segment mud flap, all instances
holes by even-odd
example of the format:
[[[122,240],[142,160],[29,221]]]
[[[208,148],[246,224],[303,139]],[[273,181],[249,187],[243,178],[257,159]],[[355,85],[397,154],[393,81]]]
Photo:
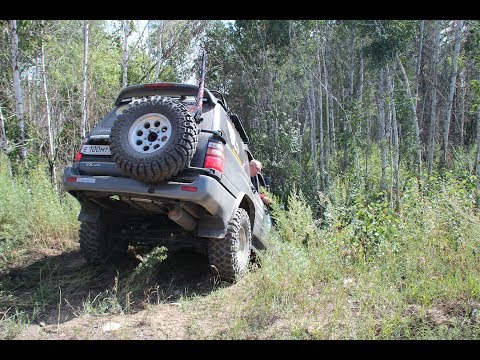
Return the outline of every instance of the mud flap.
[[[84,203],[81,206],[81,210],[79,214],[78,219],[79,221],[84,222],[97,223],[100,217],[100,207],[97,205],[89,201]]]

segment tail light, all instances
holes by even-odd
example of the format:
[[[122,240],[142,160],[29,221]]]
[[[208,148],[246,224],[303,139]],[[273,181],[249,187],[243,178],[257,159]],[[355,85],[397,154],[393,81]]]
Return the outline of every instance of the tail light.
[[[85,137],[82,141],[80,148],[75,155],[74,160],[76,162],[82,161],[81,160],[83,155],[81,151],[84,144],[86,144],[88,141],[88,137]]]
[[[224,146],[221,142],[209,141],[204,162],[204,168],[209,168],[214,169],[222,173],[223,173],[224,169],[225,154],[224,153]]]

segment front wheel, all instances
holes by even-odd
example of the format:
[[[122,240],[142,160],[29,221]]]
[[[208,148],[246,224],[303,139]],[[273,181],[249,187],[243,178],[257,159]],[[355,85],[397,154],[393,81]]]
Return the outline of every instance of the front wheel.
[[[222,279],[228,281],[234,281],[241,277],[246,271],[249,263],[251,251],[251,226],[249,216],[245,209],[239,208],[228,225],[226,234],[223,239],[209,239],[208,254],[210,264],[215,268]]]

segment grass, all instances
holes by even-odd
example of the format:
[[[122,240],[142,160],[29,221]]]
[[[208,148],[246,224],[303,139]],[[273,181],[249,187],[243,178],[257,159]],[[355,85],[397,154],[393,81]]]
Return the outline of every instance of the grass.
[[[0,335],[6,339],[15,338],[28,324],[61,324],[78,316],[107,317],[111,315],[130,316],[143,309],[155,314],[156,307],[171,303],[181,303],[181,313],[188,317],[185,335],[195,339],[480,339],[480,213],[475,207],[474,187],[475,179],[447,174],[444,179],[432,179],[430,193],[420,193],[413,182],[407,182],[402,192],[400,213],[394,213],[381,195],[368,198],[360,192],[347,192],[338,183],[332,190],[331,201],[325,203],[325,218],[321,221],[316,220],[302,192],[294,188],[288,200],[288,210],[275,206],[276,225],[269,235],[273,246],[259,256],[260,266],[256,265],[234,285],[219,282],[211,275],[206,258],[173,254],[160,247],[144,253],[139,249],[132,249],[124,263],[119,266],[89,267],[80,256],[76,239],[78,206],[67,197],[61,200],[52,190],[44,170],[33,171],[29,181],[11,178],[6,158],[0,158],[0,314]]]
[[[53,246],[65,250],[71,249],[75,239],[79,224],[77,220],[79,206],[76,200],[70,196],[59,197],[50,183],[45,167],[41,165],[30,171],[28,178],[16,176],[12,176],[11,164],[5,154],[0,154],[0,269],[7,266],[28,249],[37,248],[47,249]]]
[[[444,182],[431,195],[422,195],[412,187],[404,194],[402,213],[395,215],[395,221],[388,221],[389,209],[365,201],[348,220],[341,219],[344,214],[333,214],[328,225],[312,229],[306,225],[315,223],[300,192],[290,196],[288,213],[277,212],[277,227],[271,234],[271,240],[277,246],[261,255],[262,268],[250,273],[234,286],[213,294],[217,299],[209,311],[221,311],[229,321],[227,330],[218,333],[213,337],[233,339],[255,338],[294,339],[479,339],[480,283],[480,217],[469,191],[457,180],[453,178]],[[371,251],[367,252],[362,242],[357,240],[362,237],[371,242]],[[366,206],[372,207],[373,219],[364,216]],[[208,309],[210,299],[198,299]],[[393,231],[383,231],[382,227],[392,227]],[[218,310],[218,303],[225,305]]]

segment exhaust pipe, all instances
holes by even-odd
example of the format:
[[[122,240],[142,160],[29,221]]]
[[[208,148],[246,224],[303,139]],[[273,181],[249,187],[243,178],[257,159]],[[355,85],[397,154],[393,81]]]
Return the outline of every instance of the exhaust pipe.
[[[197,224],[197,220],[190,214],[177,205],[173,209],[171,208],[168,214],[169,218],[174,221],[186,230],[190,231],[194,230]]]

